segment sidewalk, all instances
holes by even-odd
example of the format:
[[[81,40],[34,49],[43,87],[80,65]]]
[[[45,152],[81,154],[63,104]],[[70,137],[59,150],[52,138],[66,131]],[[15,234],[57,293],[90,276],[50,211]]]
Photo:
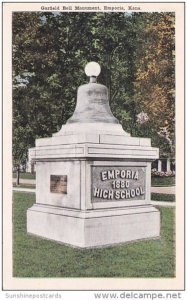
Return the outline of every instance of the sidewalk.
[[[167,187],[151,187],[151,193],[167,194],[175,194],[175,186],[171,186]]]
[[[176,205],[176,203],[175,202],[163,201],[151,201],[151,204],[155,206],[171,207],[175,207]]]
[[[175,202],[163,201],[151,201],[151,204],[155,206],[173,207],[175,207]],[[25,188],[13,187],[13,191],[31,193],[35,193],[36,191],[36,189]]]
[[[35,193],[37,191],[35,189],[31,188],[25,188],[13,187],[13,191],[22,192],[24,192],[29,193],[27,192],[31,193]]]
[[[22,179],[21,177],[20,182],[20,184],[36,184],[36,180],[34,179]],[[16,183],[16,178],[13,178],[13,183]]]
[[[159,187],[159,186],[157,187],[151,187],[151,193],[169,194],[175,194],[175,186],[161,187],[163,186]],[[34,179],[20,179],[20,183],[27,184],[36,184],[36,180]],[[15,183],[16,182],[16,178],[13,178],[13,182]]]

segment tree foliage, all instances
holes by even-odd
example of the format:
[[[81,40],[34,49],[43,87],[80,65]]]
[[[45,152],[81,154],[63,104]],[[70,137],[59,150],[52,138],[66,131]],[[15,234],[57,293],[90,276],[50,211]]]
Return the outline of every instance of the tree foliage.
[[[137,67],[135,85],[136,95],[136,99],[141,109],[147,112],[152,123],[160,136],[165,138],[165,142],[170,147],[170,152],[173,151],[174,139],[175,104],[175,70],[174,66],[175,54],[175,41],[174,14],[170,13],[154,13],[146,15],[146,26],[142,28],[139,38],[142,40],[143,36],[145,41],[140,48],[139,46],[140,52],[139,59],[137,62]],[[143,27],[143,21],[145,18],[145,14],[141,14],[139,21]]]
[[[170,13],[136,13],[132,14],[118,13],[64,13],[14,12],[13,17],[13,154],[15,163],[22,163],[26,158],[28,148],[34,146],[35,138],[49,136],[60,129],[61,125],[65,123],[72,114],[75,108],[77,87],[87,81],[84,71],[84,67],[87,62],[94,60],[101,64],[102,70],[98,80],[109,88],[111,108],[115,116],[119,119],[125,130],[134,135],[151,137],[154,145],[162,147],[164,153],[171,153],[174,142],[174,16]],[[148,114],[148,121],[143,123],[137,123],[137,115],[143,111]]]

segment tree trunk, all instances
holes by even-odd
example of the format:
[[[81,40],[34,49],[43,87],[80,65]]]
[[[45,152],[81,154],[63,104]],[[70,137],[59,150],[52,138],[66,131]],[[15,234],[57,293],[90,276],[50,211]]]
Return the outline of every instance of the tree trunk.
[[[31,174],[34,174],[34,170],[35,164],[31,162]]]
[[[111,98],[112,88],[111,73],[111,56],[109,53],[108,59],[109,73],[109,86],[108,84],[109,97],[110,105],[111,103]]]
[[[18,164],[16,172],[16,185],[19,185],[20,183],[20,167]]]

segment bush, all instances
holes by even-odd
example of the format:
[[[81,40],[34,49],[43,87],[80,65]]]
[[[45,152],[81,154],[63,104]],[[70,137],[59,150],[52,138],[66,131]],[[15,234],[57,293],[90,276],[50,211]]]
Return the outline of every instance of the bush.
[[[157,171],[157,169],[152,169],[151,172],[151,176],[154,177],[170,177],[175,176],[175,171],[170,171],[166,172],[160,171],[162,172]]]

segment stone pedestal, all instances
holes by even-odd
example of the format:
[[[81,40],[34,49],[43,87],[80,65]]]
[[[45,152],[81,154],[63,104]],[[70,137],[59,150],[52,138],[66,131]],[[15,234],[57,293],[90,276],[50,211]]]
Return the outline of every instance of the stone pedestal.
[[[158,158],[158,148],[151,148],[150,139],[129,137],[121,132],[117,134],[97,133],[82,133],[78,132],[75,134],[62,132],[50,138],[36,139],[36,146],[32,151],[32,156],[36,162],[36,204],[27,210],[27,229],[28,233],[75,246],[84,248],[106,246],[114,244],[159,237],[160,233],[160,215],[158,210],[151,205],[150,200],[151,172],[151,162]]]

